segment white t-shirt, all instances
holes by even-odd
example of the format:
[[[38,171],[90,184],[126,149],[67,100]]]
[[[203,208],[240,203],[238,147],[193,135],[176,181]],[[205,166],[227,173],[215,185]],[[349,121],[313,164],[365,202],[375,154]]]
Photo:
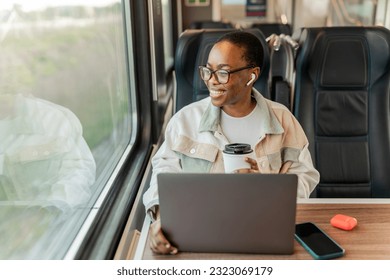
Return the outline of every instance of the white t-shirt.
[[[221,127],[224,134],[230,143],[243,143],[250,144],[253,149],[255,144],[256,144],[262,133],[262,128],[260,119],[261,113],[260,108],[257,103],[256,106],[251,113],[246,116],[242,117],[233,117],[227,114],[221,109]]]

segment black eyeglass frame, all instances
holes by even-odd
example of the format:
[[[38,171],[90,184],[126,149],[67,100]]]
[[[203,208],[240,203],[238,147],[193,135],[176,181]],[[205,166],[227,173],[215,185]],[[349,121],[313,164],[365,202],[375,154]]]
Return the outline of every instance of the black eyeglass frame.
[[[223,69],[212,70],[209,68],[205,66],[200,66],[198,67],[200,76],[201,76],[202,80],[207,81],[211,79],[212,75],[218,72],[222,72],[227,73],[228,76],[226,82],[220,82],[218,75],[217,73],[215,76],[217,80],[220,84],[225,84],[229,82],[230,78],[230,74],[232,74],[246,69],[255,68],[255,65],[251,64],[244,67],[239,68],[231,70],[227,70]],[[208,79],[204,79],[202,73],[204,68],[208,69],[210,71],[210,75]]]

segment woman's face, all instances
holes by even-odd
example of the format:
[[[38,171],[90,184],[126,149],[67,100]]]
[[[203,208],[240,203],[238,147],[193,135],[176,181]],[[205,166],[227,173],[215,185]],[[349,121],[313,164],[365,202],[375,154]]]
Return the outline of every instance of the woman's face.
[[[214,106],[221,107],[227,114],[232,109],[237,110],[244,109],[250,103],[251,97],[250,97],[252,85],[248,86],[247,83],[251,78],[251,74],[254,73],[253,68],[249,68],[231,74],[227,83],[223,84],[219,83],[214,73],[209,80],[205,82],[209,90],[212,103]],[[248,66],[249,63],[244,59],[244,50],[241,48],[229,42],[224,41],[216,44],[209,53],[208,61],[206,66],[212,70],[224,69],[225,70],[233,70]]]

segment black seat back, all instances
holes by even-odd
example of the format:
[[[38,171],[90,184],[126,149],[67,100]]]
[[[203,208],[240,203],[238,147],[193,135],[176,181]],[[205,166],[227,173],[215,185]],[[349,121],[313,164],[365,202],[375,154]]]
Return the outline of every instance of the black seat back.
[[[201,100],[209,95],[208,89],[198,73],[198,66],[202,65],[206,65],[209,53],[215,42],[224,34],[235,29],[203,30],[188,29],[181,34],[178,41],[176,49],[174,66],[175,68],[176,81],[175,112],[179,110],[183,107],[195,101]],[[263,35],[258,29],[249,29],[244,31],[250,32],[258,37],[264,49],[264,55],[263,66],[261,66],[261,74],[253,86],[262,93],[265,97],[269,98],[268,85],[269,63],[269,56],[267,44]]]
[[[206,21],[196,21],[191,23],[189,29],[232,29],[233,27],[233,25],[229,22],[205,20]]]
[[[389,101],[390,79],[390,31],[380,27],[330,27],[326,28],[307,28],[302,31],[300,39],[300,49],[297,55],[296,64],[296,85],[295,92],[294,113],[304,129],[310,142],[310,149],[314,163],[321,175],[320,182],[313,195],[317,197],[390,197],[390,144]]]
[[[255,28],[260,29],[266,38],[267,38],[273,34],[279,35],[282,34],[288,35],[292,35],[292,30],[291,25],[287,24],[277,23],[253,23],[251,27],[251,28]]]

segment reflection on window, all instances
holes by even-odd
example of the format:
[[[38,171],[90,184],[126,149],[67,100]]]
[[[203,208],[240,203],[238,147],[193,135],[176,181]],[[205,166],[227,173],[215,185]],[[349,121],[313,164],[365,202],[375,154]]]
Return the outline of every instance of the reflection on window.
[[[124,35],[123,8],[120,0],[75,1],[71,0],[59,1],[2,0],[0,7],[0,217],[0,259],[43,259],[62,258],[65,254],[127,145],[131,136],[130,104],[126,65],[126,47]]]

